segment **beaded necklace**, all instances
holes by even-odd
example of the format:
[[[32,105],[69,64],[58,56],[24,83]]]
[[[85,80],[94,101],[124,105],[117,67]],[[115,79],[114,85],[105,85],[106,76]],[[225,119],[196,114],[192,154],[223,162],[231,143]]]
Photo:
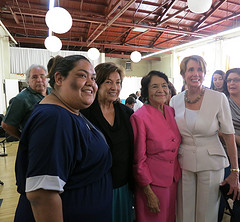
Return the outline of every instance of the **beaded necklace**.
[[[188,91],[187,89],[184,95],[184,98],[185,102],[190,103],[188,104],[192,104],[197,103],[204,94],[205,90],[205,87],[203,87],[200,93],[194,100],[190,100],[188,97]]]

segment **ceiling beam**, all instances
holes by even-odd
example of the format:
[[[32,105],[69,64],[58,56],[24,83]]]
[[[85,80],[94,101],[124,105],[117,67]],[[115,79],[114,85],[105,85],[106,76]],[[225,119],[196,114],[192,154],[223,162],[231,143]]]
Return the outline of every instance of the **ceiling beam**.
[[[131,0],[126,4],[128,5],[125,5],[123,9],[119,12],[108,22],[107,23],[105,27],[89,42],[87,46],[89,47],[106,29],[110,26],[125,12],[136,0]]]
[[[170,16],[169,16],[158,23],[158,25],[160,25],[166,22],[170,19],[175,17],[183,11],[187,10],[188,8],[188,6],[185,7],[180,10],[179,10]]]
[[[104,48],[126,51],[132,51],[149,52],[156,52],[162,49],[158,48],[150,48],[138,46],[133,46],[129,45],[125,46],[124,45],[108,44],[97,43],[93,43],[92,46],[93,47],[97,47],[99,48],[103,46]],[[44,45],[44,42],[45,38],[41,38],[25,37],[13,37],[15,38],[17,42],[28,43],[30,42],[36,44],[40,44]],[[70,46],[75,46],[88,47],[86,42],[74,41],[63,40],[61,39],[63,45]]]
[[[145,34],[149,32],[149,30],[144,31],[146,32],[142,32],[129,39],[128,39],[124,42],[122,43],[125,44],[130,41],[136,39],[134,38],[140,37],[140,36]]]
[[[216,4],[218,5],[216,5],[210,9],[200,21],[196,24],[192,30],[192,31],[196,31],[211,15],[227,0],[221,0]]]
[[[17,25],[18,24],[20,23],[15,12],[13,12],[11,8],[9,8],[14,19]]]
[[[91,38],[94,34],[95,36],[95,34],[102,25],[101,22],[98,26],[87,39],[86,42],[90,41]],[[91,22],[91,24],[92,24],[92,23]]]
[[[107,29],[110,25],[115,26],[125,27],[129,28],[140,27],[149,29],[152,31],[160,31],[173,34],[178,34],[178,35],[182,34],[183,35],[190,35],[198,37],[206,37],[207,35],[194,32],[190,31],[177,30],[169,28],[165,28],[157,26],[144,25],[138,24],[132,24],[124,22],[114,22],[113,19],[103,28]],[[73,20],[73,21],[82,22],[93,23],[100,24],[98,23],[106,24],[106,20],[105,19],[93,18],[89,18],[85,16],[81,18],[74,17]],[[22,12],[21,14],[24,15],[40,17],[45,18],[45,14],[37,14],[33,12],[32,13],[28,13]],[[165,22],[169,19],[177,15],[179,13],[174,13],[173,15],[168,17],[159,23],[161,24]],[[186,9],[187,7],[183,8],[185,9],[179,10],[181,11]],[[15,12],[17,15],[18,13],[20,14],[19,12]],[[103,32],[102,30],[101,32],[98,36]],[[47,25],[46,28],[47,30]],[[135,0],[131,0],[133,1]]]
[[[177,37],[170,38],[163,41],[159,43],[152,45],[155,47],[159,45],[167,42],[170,41],[178,39],[183,37],[185,36],[175,36]]]
[[[158,23],[162,21],[166,16],[167,14],[172,8],[174,4],[175,0],[171,0],[171,1],[167,6],[167,7],[159,19],[158,18],[156,22]]]
[[[151,43],[150,46],[151,47],[153,47],[155,43],[159,40],[163,33],[164,32],[160,32]]]
[[[118,0],[118,2],[116,2],[116,3],[111,10],[109,7],[108,11],[109,11],[107,16],[106,17],[107,21],[109,18],[116,10],[120,5],[122,0]],[[112,3],[111,1],[111,4],[109,4],[110,7]]]
[[[118,58],[126,59],[130,59],[130,55],[122,54],[107,53],[105,53],[106,58],[107,57]],[[161,61],[161,58],[159,57],[146,57],[148,58],[144,58],[144,60],[150,60],[157,61]]]
[[[210,23],[204,26],[202,26],[195,31],[200,31],[204,29],[206,29],[214,25],[221,23],[226,20],[234,19],[236,17],[240,16],[240,12],[238,13],[234,13],[231,15],[218,20],[212,23]]]

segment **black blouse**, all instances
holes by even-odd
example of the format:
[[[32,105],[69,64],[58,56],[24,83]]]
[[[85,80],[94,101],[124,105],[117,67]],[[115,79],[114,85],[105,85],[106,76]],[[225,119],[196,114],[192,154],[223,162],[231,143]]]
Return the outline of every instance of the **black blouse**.
[[[120,187],[128,183],[132,188],[133,182],[132,170],[133,160],[133,133],[130,121],[130,117],[133,112],[130,108],[118,102],[114,102],[115,116],[114,125],[112,126],[110,125],[103,115],[97,99],[96,99],[92,105],[88,108],[80,111],[82,114],[91,121],[94,125],[100,129],[106,138],[112,154],[113,163],[111,171],[112,171],[113,187],[116,188]]]

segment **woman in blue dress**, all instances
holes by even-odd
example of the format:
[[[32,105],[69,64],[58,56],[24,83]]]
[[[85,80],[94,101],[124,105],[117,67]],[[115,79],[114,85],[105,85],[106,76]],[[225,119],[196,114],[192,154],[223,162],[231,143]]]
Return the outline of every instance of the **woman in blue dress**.
[[[112,218],[112,180],[110,170],[112,162],[111,155],[109,148],[102,133],[97,129],[83,116],[79,112],[80,109],[86,108],[91,105],[95,98],[97,87],[95,80],[96,75],[93,66],[85,57],[78,55],[64,57],[58,57],[52,60],[52,66],[49,72],[50,84],[53,88],[52,93],[43,99],[35,108],[23,131],[18,150],[16,164],[16,175],[18,191],[20,195],[19,201],[15,216],[15,221],[28,222],[35,221],[82,222],[94,222],[99,221],[110,222]]]

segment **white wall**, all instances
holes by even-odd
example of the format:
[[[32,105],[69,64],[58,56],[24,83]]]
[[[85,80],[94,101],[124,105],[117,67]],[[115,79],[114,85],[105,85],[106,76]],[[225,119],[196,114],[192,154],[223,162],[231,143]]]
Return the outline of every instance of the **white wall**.
[[[9,40],[7,34],[3,29],[4,28],[0,27],[0,114],[4,113],[6,108],[5,103],[5,96],[3,87],[3,83],[5,78],[9,78],[10,72],[10,57]]]

